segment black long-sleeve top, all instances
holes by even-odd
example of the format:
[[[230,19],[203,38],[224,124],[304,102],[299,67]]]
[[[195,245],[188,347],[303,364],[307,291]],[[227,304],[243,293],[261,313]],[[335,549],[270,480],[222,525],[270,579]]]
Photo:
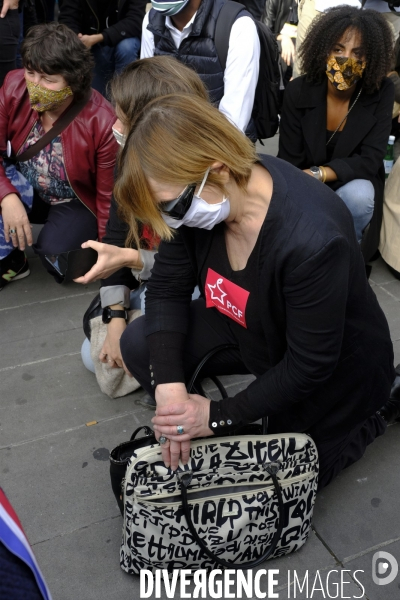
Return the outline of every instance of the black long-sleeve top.
[[[211,403],[211,419],[215,414],[236,424],[254,421],[263,416],[269,416],[269,431],[306,431],[318,438],[349,430],[378,409],[386,400],[393,377],[393,352],[387,322],[366,279],[363,259],[356,239],[351,215],[345,206],[330,189],[284,161],[264,156],[261,163],[272,173],[273,193],[263,230],[258,265],[259,299],[262,325],[270,368],[235,397]],[[146,299],[146,332],[156,384],[185,381],[182,366],[185,338],[189,322],[189,307],[194,286],[201,285],[200,273],[208,252],[211,236],[209,231],[181,226],[171,242],[161,244],[148,285]]]

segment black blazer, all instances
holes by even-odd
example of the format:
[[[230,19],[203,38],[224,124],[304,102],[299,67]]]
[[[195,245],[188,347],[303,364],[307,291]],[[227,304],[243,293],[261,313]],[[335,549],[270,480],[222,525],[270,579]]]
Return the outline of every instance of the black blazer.
[[[315,165],[327,165],[337,173],[338,180],[327,185],[334,190],[354,179],[367,179],[373,183],[375,190],[375,206],[374,213],[363,248],[364,258],[369,261],[378,248],[382,214],[384,184],[385,180],[383,162],[391,129],[394,94],[393,83],[388,79],[384,80],[379,91],[368,95],[362,92],[357,102],[348,116],[347,121],[338,141],[331,161],[327,163],[326,148],[326,115],[327,77],[319,84],[312,84],[306,81],[306,75],[291,81],[285,91],[280,126],[279,152],[278,156],[301,169],[305,169]],[[358,85],[350,104],[355,98],[359,90]]]
[[[352,218],[344,203],[335,201],[335,194],[326,186],[280,159],[264,156],[261,161],[273,177],[273,195],[262,230],[258,269],[258,297],[267,361],[272,367],[247,387],[247,400],[235,405],[232,422],[256,420],[262,416],[269,416],[269,431],[308,431],[318,441],[349,431],[381,407],[388,398],[394,377],[392,344],[386,319],[366,278],[363,259],[356,238]],[[181,226],[171,242],[161,243],[147,287],[145,323],[150,349],[162,346],[167,368],[174,372],[182,359],[177,342],[188,331],[191,294],[196,283],[202,291],[201,272],[211,244],[213,231]],[[224,414],[230,414],[229,404],[231,400],[224,401]]]

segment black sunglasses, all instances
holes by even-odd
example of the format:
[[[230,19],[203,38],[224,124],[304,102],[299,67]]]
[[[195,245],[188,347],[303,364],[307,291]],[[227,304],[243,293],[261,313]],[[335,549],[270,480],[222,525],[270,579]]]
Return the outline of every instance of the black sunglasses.
[[[197,184],[189,184],[184,189],[180,195],[177,198],[162,204],[162,212],[174,219],[181,220],[188,211],[192,203]],[[200,186],[198,194],[200,195],[205,184],[210,169],[207,170]]]

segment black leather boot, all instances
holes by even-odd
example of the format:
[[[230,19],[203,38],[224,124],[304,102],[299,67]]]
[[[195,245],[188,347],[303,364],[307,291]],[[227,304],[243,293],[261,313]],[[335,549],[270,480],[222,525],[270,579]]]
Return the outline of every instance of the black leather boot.
[[[400,421],[400,363],[395,369],[396,376],[392,386],[389,400],[385,404],[378,412],[387,423],[389,425]]]

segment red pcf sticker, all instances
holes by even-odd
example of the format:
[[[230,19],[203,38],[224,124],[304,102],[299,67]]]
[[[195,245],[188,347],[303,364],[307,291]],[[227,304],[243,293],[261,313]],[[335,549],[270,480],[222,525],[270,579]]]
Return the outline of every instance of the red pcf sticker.
[[[226,315],[247,329],[245,317],[245,312],[248,299],[250,293],[209,268],[207,274],[205,285],[206,307],[209,308],[214,307],[220,312]]]

